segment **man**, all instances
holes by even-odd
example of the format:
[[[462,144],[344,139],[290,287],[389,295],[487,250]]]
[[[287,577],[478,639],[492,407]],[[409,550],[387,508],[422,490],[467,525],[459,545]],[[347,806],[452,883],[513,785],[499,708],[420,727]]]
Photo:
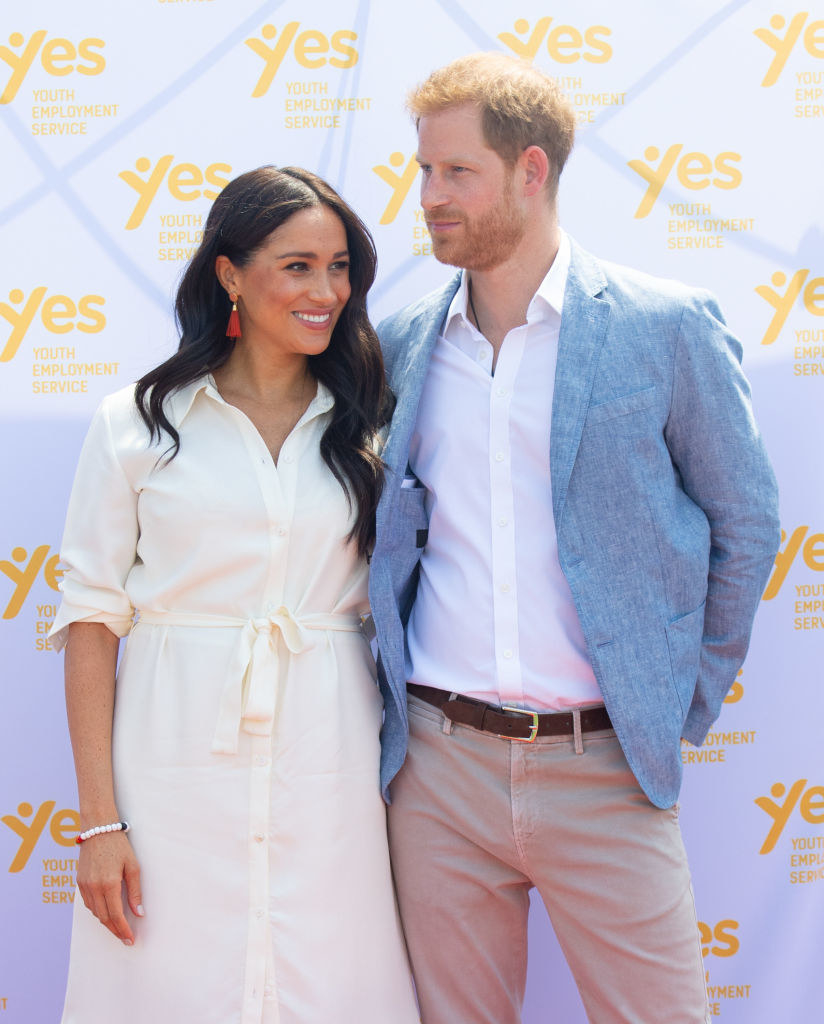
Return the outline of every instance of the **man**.
[[[411,97],[422,176],[421,199],[437,259],[464,269],[447,286],[391,317],[379,328],[397,406],[384,454],[388,478],[380,507],[371,585],[385,701],[383,784],[392,782],[390,840],[399,899],[424,1024],[517,1024],[524,995],[528,890],[538,888],[593,1023],[684,1024],[709,1020],[689,872],[677,822],[681,738],[701,744],[745,656],[753,617],[779,542],[774,478],[752,417],[740,350],[710,295],[599,261],[582,251],[558,228],[556,185],[573,140],[573,112],[550,78],[503,55],[475,55],[435,72]]]

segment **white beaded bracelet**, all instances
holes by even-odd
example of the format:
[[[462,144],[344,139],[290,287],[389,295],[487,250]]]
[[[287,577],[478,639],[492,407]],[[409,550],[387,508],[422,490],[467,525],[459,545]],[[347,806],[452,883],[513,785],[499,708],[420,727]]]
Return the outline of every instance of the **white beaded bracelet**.
[[[96,835],[109,832],[128,831],[130,827],[128,823],[124,821],[120,821],[111,824],[95,827],[80,833],[76,839],[76,844],[81,844],[90,838]]]

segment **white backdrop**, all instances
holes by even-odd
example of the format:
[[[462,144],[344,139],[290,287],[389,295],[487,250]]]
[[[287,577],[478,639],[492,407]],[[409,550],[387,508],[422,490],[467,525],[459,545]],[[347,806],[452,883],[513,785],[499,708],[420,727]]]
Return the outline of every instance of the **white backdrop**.
[[[510,6],[488,0],[317,0],[141,0],[125,5],[92,0],[5,3],[0,48],[0,261],[0,384],[3,443],[0,449],[0,641],[2,645],[0,820],[0,1024],[52,1024],[59,1021],[75,871],[76,799],[62,701],[62,666],[45,639],[58,601],[57,551],[74,464],[90,415],[103,395],[127,383],[166,356],[176,343],[170,314],[175,283],[198,238],[210,201],[228,178],[263,163],[303,165],[326,176],[362,214],[376,237],[381,267],[370,305],[375,320],[443,281],[447,271],[432,259],[416,196],[415,134],[402,109],[403,93],[436,66],[479,48],[518,53],[557,76],[575,104],[581,131],[561,188],[562,223],[582,244],[603,257],[714,289],[743,345],[758,414],[780,481],[785,539],[760,610],[751,652],[718,724],[700,752],[686,746],[682,822],[692,862],[713,1015],[740,1024],[819,1021],[822,1015],[813,977],[824,935],[824,769],[821,739],[824,584],[824,497],[819,440],[824,420],[824,260],[821,163],[824,120],[824,7],[774,0],[663,4],[658,0],[514,0]],[[578,1024],[586,1019],[541,907],[532,912],[526,1023]]]

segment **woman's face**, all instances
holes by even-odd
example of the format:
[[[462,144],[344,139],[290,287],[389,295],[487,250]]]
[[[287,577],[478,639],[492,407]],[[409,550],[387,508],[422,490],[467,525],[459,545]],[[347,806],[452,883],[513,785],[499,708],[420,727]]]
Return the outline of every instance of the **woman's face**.
[[[333,329],[350,295],[349,258],[345,228],[340,218],[326,205],[317,205],[297,212],[270,234],[263,245],[245,267],[234,270],[243,344],[263,344],[276,347],[284,354],[314,355],[324,351],[329,345]]]

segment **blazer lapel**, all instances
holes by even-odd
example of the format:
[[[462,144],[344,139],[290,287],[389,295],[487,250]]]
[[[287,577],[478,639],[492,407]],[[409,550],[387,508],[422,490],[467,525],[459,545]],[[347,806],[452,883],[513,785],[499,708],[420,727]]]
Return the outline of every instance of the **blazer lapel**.
[[[404,356],[396,360],[389,383],[396,397],[397,402],[383,455],[384,460],[388,467],[401,474],[405,471],[411,434],[416,421],[417,411],[435,344],[448,309],[460,282],[460,274],[441,289],[421,302],[419,309],[412,314],[404,332],[408,340]]]
[[[610,302],[598,297],[606,287],[606,280],[595,259],[581,249],[573,241],[571,263],[564,297],[554,389],[550,443],[550,465],[553,507],[556,529],[559,528],[570,477],[577,453],[588,409],[600,352],[604,341],[610,313]]]

